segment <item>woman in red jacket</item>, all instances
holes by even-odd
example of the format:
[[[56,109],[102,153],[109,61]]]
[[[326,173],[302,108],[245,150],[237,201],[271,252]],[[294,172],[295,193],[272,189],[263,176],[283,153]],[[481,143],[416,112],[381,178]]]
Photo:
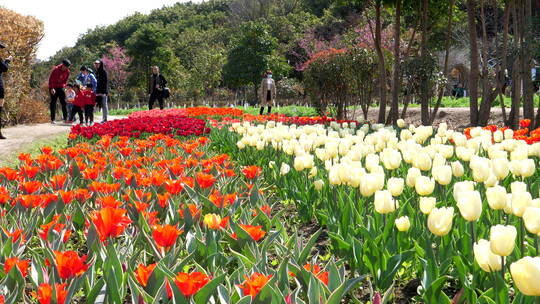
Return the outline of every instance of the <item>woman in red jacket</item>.
[[[83,109],[85,106],[87,102],[87,97],[84,91],[82,90],[81,89],[79,84],[75,84],[73,88],[74,88],[76,94],[75,98],[73,102],[73,108],[71,114],[70,120],[74,120],[75,113],[76,114],[78,114],[80,120],[80,124],[84,124],[83,113]]]

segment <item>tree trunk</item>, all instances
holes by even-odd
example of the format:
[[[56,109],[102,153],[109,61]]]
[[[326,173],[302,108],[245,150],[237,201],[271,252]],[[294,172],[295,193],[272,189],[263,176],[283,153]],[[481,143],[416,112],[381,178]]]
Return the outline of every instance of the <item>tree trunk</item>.
[[[485,0],[481,0],[481,13],[482,35],[482,57],[483,61],[482,70],[482,101],[480,107],[478,122],[479,126],[484,126],[488,123],[490,115],[491,110],[491,106],[497,95],[497,91],[492,88],[489,79],[487,62],[488,63],[489,58],[488,51],[489,46],[487,39],[486,23],[485,8]],[[494,19],[497,19],[496,15]]]
[[[448,22],[446,31],[447,37],[446,36],[445,54],[443,70],[443,75],[446,77],[448,74],[448,64],[450,52],[450,47],[452,38],[452,22],[455,0],[450,0],[449,6],[448,17]],[[431,116],[430,120],[430,124],[433,124],[439,109],[446,86],[442,86],[439,91],[437,101]]]
[[[375,46],[378,58],[379,74],[379,95],[380,101],[379,108],[378,123],[385,123],[386,111],[386,72],[384,56],[382,48],[381,33],[382,29],[381,20],[381,0],[375,0],[376,20],[375,39]]]
[[[401,0],[397,0],[396,3],[395,19],[394,24],[394,66],[393,70],[392,91],[392,100],[390,112],[387,119],[386,124],[395,124],[398,119],[399,97],[399,93],[401,88],[400,69],[400,35],[401,27],[400,23],[401,13]]]
[[[421,85],[421,119],[422,125],[430,125],[429,104],[429,87],[428,78],[423,78]],[[423,0],[422,11],[422,26],[421,49],[421,57],[424,58],[428,56],[427,49],[427,22],[428,8],[429,0]],[[426,77],[426,75],[423,76]]]
[[[519,69],[519,58],[516,58],[512,64],[512,70],[511,74],[512,82],[512,99],[511,110],[509,116],[509,122],[508,126],[512,128],[517,128],[520,114],[521,88],[521,81]],[[519,16],[517,6],[519,6],[519,0],[515,0],[512,8],[513,30],[514,37],[518,37],[518,28],[519,30],[518,22]],[[514,39],[514,48],[519,51],[519,39]]]
[[[532,27],[531,0],[522,0],[521,11],[521,41],[522,52],[521,61],[521,65],[523,84],[523,113],[525,119],[530,119],[533,126],[535,125],[534,120],[534,115],[533,92],[531,74],[531,51]]]
[[[467,0],[468,26],[470,38],[470,66],[469,81],[470,111],[470,125],[476,126],[478,122],[479,111],[478,108],[478,88],[479,74],[478,45],[477,41],[476,18],[476,4],[475,0]]]
[[[506,110],[504,102],[504,92],[506,88],[506,81],[507,59],[508,42],[509,20],[510,12],[513,2],[511,1],[506,3],[504,12],[503,35],[503,44],[500,56],[502,59],[502,61],[497,79],[498,79],[498,86],[499,94],[501,105],[501,109],[503,116],[503,120],[506,126],[509,124],[507,119]]]

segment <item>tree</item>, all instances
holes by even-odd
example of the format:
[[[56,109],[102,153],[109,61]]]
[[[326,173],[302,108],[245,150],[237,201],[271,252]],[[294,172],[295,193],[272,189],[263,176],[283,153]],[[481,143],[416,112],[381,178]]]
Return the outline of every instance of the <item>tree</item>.
[[[223,77],[226,84],[233,88],[238,88],[242,86],[253,85],[254,93],[257,98],[257,89],[264,72],[267,69],[271,69],[277,79],[287,74],[291,70],[284,57],[276,52],[277,48],[277,44],[276,39],[269,34],[268,26],[264,24],[255,22],[248,22],[241,27],[239,31],[239,37],[235,40],[233,48],[229,51],[226,64],[223,68]]]
[[[120,97],[124,94],[126,89],[128,77],[129,75],[128,68],[132,60],[129,56],[127,56],[124,49],[118,46],[116,46],[109,49],[107,53],[101,59],[103,63],[105,68],[108,72],[108,77],[113,94],[117,95],[118,106],[120,102]]]

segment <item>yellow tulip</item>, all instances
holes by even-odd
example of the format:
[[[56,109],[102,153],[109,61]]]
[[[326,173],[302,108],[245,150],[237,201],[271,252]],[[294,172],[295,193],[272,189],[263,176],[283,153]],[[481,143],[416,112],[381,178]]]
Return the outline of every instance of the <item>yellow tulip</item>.
[[[395,224],[398,230],[402,232],[409,230],[410,226],[410,221],[407,215],[402,217],[398,218],[395,220]]]
[[[280,174],[283,175],[285,175],[289,173],[290,171],[290,166],[288,164],[284,163],[282,163],[280,170]]]
[[[389,178],[387,182],[387,188],[391,193],[394,197],[401,195],[402,191],[403,193],[404,184],[404,180],[401,178]]]
[[[322,190],[322,189],[324,185],[324,181],[323,181],[319,179],[319,180],[314,181],[314,188],[318,191]]]
[[[490,247],[492,252],[500,256],[507,256],[511,254],[514,248],[517,234],[517,231],[515,227],[510,225],[508,226],[501,225],[491,226],[490,235]]]
[[[540,257],[529,257],[527,256],[515,262],[510,265],[510,271],[513,279],[519,291],[525,295],[530,296],[540,296]]]
[[[487,200],[490,207],[491,208],[495,210],[499,210],[504,209],[507,203],[507,195],[506,190],[503,186],[495,185],[497,186],[487,188],[486,191]]]
[[[453,187],[453,196],[455,201],[457,202],[458,200],[458,198],[461,193],[474,190],[474,182],[470,181],[464,181],[460,182],[456,182]]]
[[[509,172],[509,162],[507,158],[498,158],[490,160],[494,175],[500,180],[504,179],[508,174]]]
[[[416,180],[420,175],[421,177],[421,173],[419,169],[414,167],[412,167],[408,169],[408,172],[406,178],[406,182],[407,186],[412,188],[413,187],[415,186]]]
[[[501,261],[501,257],[493,253],[490,248],[490,242],[484,239],[480,239],[477,243],[474,244],[473,249],[475,259],[481,269],[487,272],[497,271],[502,269]]]
[[[433,167],[432,174],[437,183],[441,185],[447,185],[451,183],[453,172],[452,174],[452,169],[450,166],[446,165],[442,165],[442,166]]]
[[[419,203],[420,209],[423,214],[430,214],[436,204],[436,198],[432,197],[420,197],[420,199]]]
[[[518,192],[512,194],[512,200],[511,204],[512,208],[512,213],[518,217],[522,217],[524,212],[525,212],[526,208],[532,205],[532,197],[530,193],[528,192]]]
[[[526,229],[531,233],[538,235],[540,235],[540,208],[536,207],[527,207],[524,213],[523,214],[523,220],[525,224]]]
[[[458,200],[457,205],[459,209],[461,214],[465,220],[470,222],[478,220],[481,214],[482,210],[482,202],[479,191],[469,191],[463,193],[458,196]]]
[[[441,236],[445,236],[450,232],[452,225],[454,211],[454,207],[444,207],[440,208],[434,208],[431,212],[428,217],[428,228],[433,235]]]
[[[451,163],[452,171],[452,172],[455,177],[459,177],[463,176],[464,172],[464,168],[460,161],[455,161]]]
[[[206,226],[211,229],[217,230],[221,228],[220,225],[222,220],[220,216],[216,214],[211,213],[205,215],[203,221]]]
[[[425,176],[419,176],[416,180],[415,185],[415,189],[418,194],[422,196],[427,196],[432,194],[434,190],[435,184],[434,180]]]
[[[388,190],[380,190],[375,192],[374,203],[376,212],[377,212],[381,214],[386,214],[395,211],[398,206],[398,202],[394,200],[391,194]]]

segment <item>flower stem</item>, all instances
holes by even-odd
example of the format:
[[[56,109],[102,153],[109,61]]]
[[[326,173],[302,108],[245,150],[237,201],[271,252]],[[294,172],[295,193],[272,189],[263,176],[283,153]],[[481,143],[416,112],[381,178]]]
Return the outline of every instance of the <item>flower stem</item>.
[[[501,256],[501,270],[502,280],[505,281],[505,257]]]

